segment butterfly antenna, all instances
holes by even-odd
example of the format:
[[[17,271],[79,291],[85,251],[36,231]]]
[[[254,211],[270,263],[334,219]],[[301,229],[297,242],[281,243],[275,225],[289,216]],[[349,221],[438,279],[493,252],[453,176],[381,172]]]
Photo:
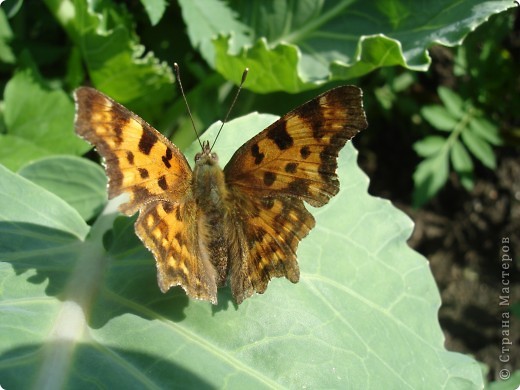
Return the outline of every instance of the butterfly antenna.
[[[249,69],[245,68],[244,72],[243,72],[241,81],[238,88],[233,100],[230,106],[223,122],[219,129],[214,141],[210,149],[210,151],[212,150],[220,134],[222,129],[227,121],[232,109],[234,106],[238,96],[246,79]]]
[[[200,146],[202,151],[203,147],[203,146],[200,140],[200,138],[195,125],[194,120],[192,115],[182,86],[179,67],[177,63],[173,63],[177,79],[181,93],[187,109],[192,125],[193,128]]]

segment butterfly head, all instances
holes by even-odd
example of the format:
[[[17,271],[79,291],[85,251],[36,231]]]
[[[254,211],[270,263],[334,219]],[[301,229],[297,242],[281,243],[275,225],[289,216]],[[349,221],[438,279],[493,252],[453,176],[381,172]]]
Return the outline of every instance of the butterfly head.
[[[218,165],[218,157],[216,153],[211,151],[211,147],[210,146],[209,141],[204,141],[202,145],[202,151],[200,152],[195,155],[195,164],[198,166],[211,165],[209,166]]]

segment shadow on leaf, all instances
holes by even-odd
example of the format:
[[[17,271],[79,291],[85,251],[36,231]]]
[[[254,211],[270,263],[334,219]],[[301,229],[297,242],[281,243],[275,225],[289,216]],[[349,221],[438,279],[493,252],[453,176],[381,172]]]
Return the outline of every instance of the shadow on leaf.
[[[56,341],[38,345],[25,345],[7,351],[0,356],[0,372],[1,384],[5,389],[30,388],[89,388],[101,386],[103,388],[176,388],[180,387],[187,388],[208,389],[212,388],[205,380],[173,362],[166,357],[118,348],[110,347],[101,348],[91,345],[74,341]],[[102,385],[98,382],[103,377]]]

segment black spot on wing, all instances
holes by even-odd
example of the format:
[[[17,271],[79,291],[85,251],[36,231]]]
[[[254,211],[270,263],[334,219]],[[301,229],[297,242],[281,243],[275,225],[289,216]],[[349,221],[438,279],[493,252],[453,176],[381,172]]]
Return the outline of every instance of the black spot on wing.
[[[274,200],[271,198],[262,198],[261,203],[262,207],[267,210],[271,209],[274,205]]]
[[[173,210],[173,205],[171,203],[163,202],[162,205],[164,211],[168,214],[172,212]]]
[[[255,159],[255,163],[256,165],[260,164],[263,160],[265,156],[265,154],[260,152],[258,144],[255,143],[251,148],[251,153],[252,155]]]
[[[300,149],[300,154],[303,159],[307,159],[310,155],[311,154],[310,150],[308,146],[305,146]]]
[[[158,140],[157,135],[152,132],[152,129],[147,127],[143,127],[143,131],[138,145],[139,150],[143,153],[147,155],[149,155],[151,150],[155,144]]]
[[[167,190],[168,186],[164,175],[160,177],[157,182],[160,188],[164,190]]]
[[[281,120],[277,122],[276,121],[275,126],[268,130],[267,137],[275,143],[280,150],[285,150],[291,147],[294,143],[293,139],[287,131],[286,126],[286,121]]]
[[[285,165],[285,171],[288,173],[295,173],[298,165],[298,163],[290,162]]]
[[[166,154],[163,156],[162,157],[163,164],[167,167],[165,168],[170,168],[171,166],[170,161],[172,158],[172,153],[170,149],[168,147],[166,150]]]
[[[268,171],[264,173],[264,184],[267,186],[271,186],[274,182],[276,179],[276,174],[272,172]]]
[[[138,168],[139,173],[141,178],[145,179],[149,177],[149,173],[147,169],[143,168]]]
[[[131,151],[127,151],[127,160],[130,165],[133,165],[134,163],[134,155]]]

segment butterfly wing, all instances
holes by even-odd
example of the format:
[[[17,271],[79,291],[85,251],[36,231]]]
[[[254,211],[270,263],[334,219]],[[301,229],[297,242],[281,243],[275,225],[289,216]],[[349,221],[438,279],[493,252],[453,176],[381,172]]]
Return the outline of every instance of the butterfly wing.
[[[296,259],[296,251],[299,241],[303,239],[314,226],[315,222],[314,218],[305,208],[302,200],[285,196],[255,198],[240,191],[232,191],[234,209],[234,221],[240,221],[235,228],[238,233],[234,245],[239,249],[234,252],[230,267],[230,282],[233,295],[238,304],[255,292],[262,293],[266,290],[270,278],[285,276],[295,284],[299,279],[299,269]]]
[[[197,218],[197,209],[194,201],[186,201],[182,203],[158,202],[147,204],[141,211],[135,226],[138,235],[155,257],[157,261],[158,277],[158,284],[162,292],[166,292],[171,286],[180,285],[190,297],[209,301],[216,305],[217,301],[217,277],[215,267],[211,264],[207,253],[200,250],[198,243]]]
[[[352,86],[343,86],[331,90],[302,105],[278,120],[238,149],[225,168],[226,182],[234,188],[264,196],[286,195],[301,199],[316,207],[323,206],[339,191],[339,183],[336,173],[338,153],[345,143],[368,125],[362,105],[362,93],[359,88]]]
[[[362,104],[362,91],[355,86],[343,86],[331,90],[302,105],[278,120],[242,146],[233,156],[224,169],[227,184],[237,204],[245,198],[249,199],[239,209],[239,220],[244,221],[239,229],[240,238],[250,249],[237,263],[231,265],[231,284],[235,295],[246,298],[255,291],[264,292],[270,277],[285,276],[295,283],[298,279],[296,249],[299,242],[314,227],[314,217],[304,208],[303,201],[317,207],[324,206],[339,190],[339,181],[336,173],[338,153],[345,143],[368,126]]]
[[[146,122],[121,105],[93,88],[81,87],[75,91],[76,109],[76,118],[75,125],[77,134],[93,144],[104,159],[106,172],[109,179],[109,186],[108,190],[110,199],[125,192],[129,196],[129,200],[120,206],[120,210],[130,216],[140,209],[140,214],[135,226],[137,234],[143,242],[152,252],[157,262],[159,286],[164,293],[172,286],[181,285],[191,297],[216,302],[216,283],[214,279],[214,270],[199,252],[196,227],[197,207],[192,195],[191,187],[192,171],[186,159],[176,146]]]
[[[129,196],[129,201],[120,205],[120,210],[128,215],[133,215],[143,204],[157,200],[180,201],[189,190],[192,173],[184,155],[164,136],[143,120],[124,107],[93,88],[81,87],[75,91],[76,109],[76,118],[75,123],[76,133],[95,146],[100,155],[104,158],[106,172],[109,179],[109,199],[126,192]]]

